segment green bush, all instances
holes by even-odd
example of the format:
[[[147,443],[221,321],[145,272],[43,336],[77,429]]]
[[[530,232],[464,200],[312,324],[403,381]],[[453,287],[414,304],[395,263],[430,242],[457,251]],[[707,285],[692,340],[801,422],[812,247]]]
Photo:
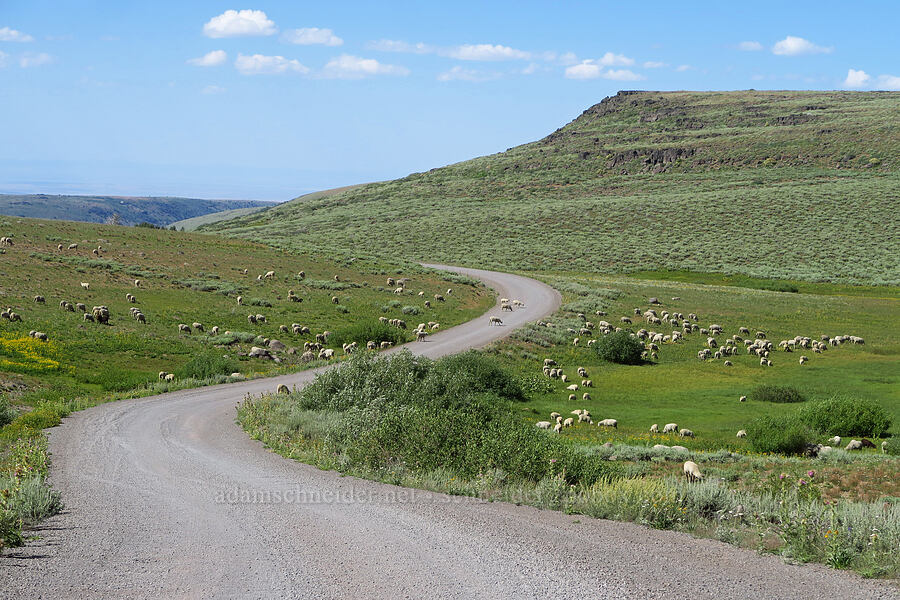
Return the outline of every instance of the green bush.
[[[59,424],[63,415],[56,407],[48,406],[41,406],[29,412],[21,414],[16,420],[15,423],[34,430],[39,430],[55,426]]]
[[[245,301],[246,304],[251,306],[266,307],[272,307],[272,303],[267,300],[259,298],[251,298]]]
[[[13,421],[16,417],[18,413],[9,403],[6,398],[0,398],[0,427],[4,426]]]
[[[771,415],[758,418],[750,423],[746,428],[748,442],[751,449],[756,452],[763,453],[775,453],[788,455],[804,453],[808,444],[813,443],[815,436],[808,426],[795,416],[791,415],[784,415],[776,416]]]
[[[642,354],[644,350],[644,346],[640,340],[634,337],[628,332],[623,330],[602,336],[598,339],[595,347],[598,357],[602,360],[615,363],[627,365],[638,365],[643,363]]]
[[[374,341],[379,344],[384,341],[390,342],[396,345],[402,344],[406,341],[403,332],[396,327],[391,326],[385,323],[369,321],[362,321],[350,325],[335,332],[331,339],[335,344],[341,344],[355,342],[359,345],[364,347],[368,341]]]
[[[900,456],[900,438],[892,437],[885,441],[884,450],[886,454],[894,456]]]
[[[403,306],[401,310],[402,314],[407,315],[417,315],[421,313],[420,309],[416,306],[410,305],[406,305],[408,306]]]
[[[801,419],[809,426],[823,433],[842,436],[865,436],[880,437],[889,430],[892,424],[892,419],[885,409],[874,400],[856,398],[836,395],[829,398],[816,401],[804,407],[800,414]]]
[[[238,365],[232,360],[221,355],[209,354],[199,354],[184,365],[175,374],[181,379],[187,378],[202,379],[211,378],[218,375],[227,375],[238,370]]]
[[[793,387],[786,386],[766,385],[760,385],[753,389],[749,395],[751,400],[758,401],[778,403],[797,403],[805,400],[800,391]]]
[[[251,343],[255,341],[258,334],[246,332],[231,332],[227,334],[223,333],[217,336],[212,337],[208,340],[213,344],[218,345],[231,345],[235,343]]]

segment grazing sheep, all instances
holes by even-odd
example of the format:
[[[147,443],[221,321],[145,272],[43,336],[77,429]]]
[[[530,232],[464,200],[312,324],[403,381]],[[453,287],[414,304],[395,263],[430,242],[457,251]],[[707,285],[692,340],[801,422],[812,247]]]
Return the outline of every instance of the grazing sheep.
[[[693,438],[694,434],[692,430],[688,429],[681,429],[679,433],[680,437],[685,438],[685,437],[689,437]]]
[[[109,309],[105,306],[93,306],[91,312],[97,322],[101,324],[109,324]]]
[[[285,395],[290,393],[288,386],[284,384],[281,384],[277,386],[275,394],[285,394]]]
[[[146,318],[144,314],[140,312],[135,314],[135,319],[139,322],[145,324],[147,323]]]
[[[331,298],[331,302],[334,304],[339,304],[339,298],[336,296],[335,296]]]
[[[512,306],[509,304],[502,304],[501,307],[501,311],[507,311],[512,312],[513,310]]]
[[[589,393],[585,392],[582,396],[583,401],[587,401],[591,400],[591,397]]]
[[[327,349],[322,349],[319,354],[319,359],[330,359],[334,357],[334,350],[329,348],[325,348]]]
[[[801,356],[799,360],[799,364],[802,365],[807,362],[808,362],[809,358],[805,356]]]
[[[536,428],[548,430],[551,428],[551,422],[547,421],[539,421],[535,423]]]
[[[579,386],[578,385],[573,383],[565,388],[568,390],[571,391],[577,391],[578,388],[579,390]]]
[[[437,301],[444,302],[445,300],[444,296],[439,294],[435,294],[433,298]]]
[[[243,298],[240,295],[236,298],[238,306],[239,305],[242,305]]]
[[[260,314],[256,314],[255,316],[257,324],[258,323],[266,323],[267,321],[266,317],[264,315]]]
[[[551,414],[550,412],[550,418],[554,420],[561,416],[560,413],[556,412],[552,412]]]
[[[747,400],[747,396],[745,395],[743,395],[739,397],[739,402],[746,402]]]
[[[623,323],[627,324],[631,324],[632,322],[632,320],[628,317],[621,317],[620,320]]]
[[[553,430],[554,432],[558,434],[560,434],[562,429],[562,424],[558,422],[554,425]]]
[[[93,322],[95,321],[94,316],[93,314],[85,312],[83,316],[83,320],[87,322]]]
[[[289,333],[290,329],[286,326],[288,325],[281,324],[283,325],[279,325],[279,331],[283,333]]]
[[[378,346],[377,345],[375,341],[369,341],[368,340],[366,346],[367,350],[376,350]]]
[[[427,336],[428,336],[428,332],[423,330],[417,330],[416,333],[416,341],[419,341],[424,342]]]
[[[570,401],[575,401],[576,399],[576,398],[575,394],[569,394],[568,399]]]
[[[264,274],[264,278],[268,279],[270,278],[274,278],[275,274],[275,271],[271,270],[269,271],[268,271]]]
[[[880,445],[882,453],[885,454],[887,453],[887,448],[888,444],[887,440],[883,441],[882,440],[881,447]]]
[[[191,327],[185,324],[178,324],[178,329],[179,333],[191,333]]]
[[[334,281],[336,282],[340,282],[340,279],[338,275],[334,275]]]
[[[431,302],[428,300],[427,299],[424,303],[425,308],[431,308]]]
[[[305,275],[305,271],[302,270],[298,272],[297,277],[301,280],[305,279],[306,273]],[[246,269],[245,272],[246,274]]]
[[[669,423],[665,425],[663,429],[663,433],[677,433],[678,431],[678,425],[675,423]]]
[[[36,303],[45,303],[45,299],[44,297],[40,295],[35,295],[33,301]]]
[[[164,371],[160,371],[158,377],[160,381],[164,380],[165,378],[168,373]]]
[[[256,316],[252,314],[251,314],[247,316],[247,319],[250,324],[256,324],[257,322]]]
[[[863,446],[862,442],[858,440],[852,440],[846,445],[845,450],[849,451],[862,450]]]
[[[737,432],[736,437],[741,438],[745,438],[747,435],[746,431],[742,429]]]
[[[683,471],[689,482],[696,482],[702,480],[703,477],[699,469],[699,467],[695,462],[691,461],[686,461],[683,466]]]
[[[90,285],[88,282],[81,282],[80,284],[82,289],[87,290],[89,289]]]
[[[722,364],[725,366],[733,366],[733,365],[732,361],[728,360],[727,360]]]
[[[76,250],[78,249],[78,245],[77,243],[73,243],[68,246],[68,250]]]
[[[562,425],[567,428],[573,426],[574,424],[575,419],[573,417],[569,417],[563,421]]]
[[[609,419],[604,419],[598,422],[598,426],[617,428],[617,420],[615,419],[607,418]]]
[[[175,378],[175,375],[171,373],[167,374],[166,373],[165,380],[168,383],[174,382]]]
[[[489,319],[489,326],[491,326],[495,325],[500,326],[502,325],[502,321],[499,317],[495,316],[491,316]]]
[[[568,382],[568,376],[566,375],[560,370],[559,378],[560,378],[563,383]]]
[[[659,428],[658,424],[654,423],[655,424],[652,424],[649,430],[650,433],[657,433],[659,432]]]
[[[197,322],[193,322],[192,325],[193,329],[203,332],[204,331],[204,327],[201,323]]]
[[[58,251],[62,251],[63,250],[63,246],[62,244],[58,244],[57,249]]]
[[[835,446],[840,444],[842,438],[839,436],[835,436],[831,438],[828,441],[830,444]]]
[[[141,288],[142,281],[139,279],[135,279],[133,283],[135,287],[139,288],[140,286]]]

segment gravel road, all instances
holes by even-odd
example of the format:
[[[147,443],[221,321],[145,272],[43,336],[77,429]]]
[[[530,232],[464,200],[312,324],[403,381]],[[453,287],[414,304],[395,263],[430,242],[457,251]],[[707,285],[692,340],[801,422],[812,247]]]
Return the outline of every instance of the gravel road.
[[[577,598],[899,598],[895,584],[870,580],[818,566],[796,566],[717,542],[626,524],[406,489],[338,475],[284,459],[249,438],[235,423],[235,406],[246,395],[310,381],[313,371],[288,376],[210,387],[103,405],[74,414],[50,432],[53,485],[62,492],[67,511],[48,520],[36,533],[39,539],[0,557],[0,598]],[[556,310],[560,300],[555,290],[528,278],[479,270],[453,269],[487,282],[501,296],[524,300],[527,306],[512,313],[490,310],[504,319],[503,327],[489,327],[487,315],[408,346],[416,353],[436,357],[485,344]]]

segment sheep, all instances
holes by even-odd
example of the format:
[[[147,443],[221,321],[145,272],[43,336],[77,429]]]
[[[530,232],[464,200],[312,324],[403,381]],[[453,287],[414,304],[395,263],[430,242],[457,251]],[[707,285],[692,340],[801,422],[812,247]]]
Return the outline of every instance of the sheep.
[[[835,436],[831,438],[828,441],[830,444],[835,446],[840,444],[842,438],[839,436]]]
[[[394,289],[393,293],[396,295],[400,295],[403,294],[404,290],[405,289],[401,286]]]
[[[48,341],[48,337],[46,333],[38,331],[34,331],[30,333],[31,337],[38,340],[44,341]]]
[[[652,448],[654,450],[658,450],[667,449],[670,447],[669,446],[662,444],[655,444]]]
[[[745,438],[747,435],[746,430],[742,430],[739,430],[736,435],[737,438]]]
[[[393,287],[395,286],[395,282],[394,278],[390,277],[388,277],[386,281],[386,285],[389,287]]]
[[[90,284],[87,282],[81,282],[80,284],[82,289],[87,290],[89,290]]]
[[[578,417],[578,421],[579,423],[583,422],[587,422],[588,424],[592,424],[592,420],[590,414],[586,411],[582,412]]]
[[[741,395],[739,398],[739,402],[746,402],[747,400],[747,396],[745,395]]]
[[[602,420],[598,422],[598,426],[617,428],[617,420],[615,419],[608,418]]]
[[[424,303],[425,308],[431,308],[431,302],[428,300],[427,299]]]
[[[551,412],[550,414],[550,418],[554,420],[561,416],[560,413],[556,412]]]
[[[256,324],[257,322],[256,316],[252,314],[251,314],[247,316],[248,323],[252,324]]]
[[[367,350],[376,350],[378,346],[376,342],[371,340],[369,342],[368,340],[366,346]]]
[[[582,394],[582,400],[584,401],[588,401],[592,399],[589,393],[586,392]]]
[[[275,274],[275,272],[274,270],[270,270],[265,273],[263,277],[266,279],[274,278]]]
[[[670,447],[673,450],[682,452],[686,452],[690,451],[686,447],[678,445],[674,445]]]
[[[683,466],[683,471],[685,475],[689,482],[696,482],[702,480],[703,477],[699,469],[699,467],[695,462],[691,461],[686,461]]]
[[[416,333],[416,341],[419,341],[424,342],[428,334],[428,332],[423,330],[417,330]]]
[[[243,301],[243,297],[239,295],[236,299],[238,305],[242,305]]]
[[[340,279],[338,275],[334,275],[333,279],[334,279],[335,282],[340,282]]]
[[[440,294],[436,294],[435,293],[434,298],[437,301],[444,302],[445,300],[444,296]]]
[[[181,323],[183,324],[178,324],[178,329],[179,333],[191,333],[191,327],[186,324]]]
[[[558,422],[554,425],[553,430],[554,432],[558,434],[560,434],[562,429],[562,424]]]
[[[845,450],[850,451],[861,450],[863,446],[862,442],[858,440],[852,440],[846,445]]]
[[[491,316],[489,319],[489,326],[497,325],[498,326],[502,326],[502,321],[499,317],[495,316]]]
[[[579,386],[578,385],[574,383],[566,387],[567,390],[573,391],[573,392],[578,390],[579,388]]]
[[[290,391],[287,385],[283,384],[279,384],[276,389],[276,394],[285,394],[285,395],[290,393]]]
[[[165,381],[168,383],[174,382],[175,378],[175,375],[171,373],[167,373],[165,377]]]
[[[432,331],[436,331],[440,329],[440,323],[436,322],[429,322],[429,326]]]
[[[95,321],[94,316],[93,314],[85,312],[83,315],[83,320],[87,322],[93,322]]]
[[[573,417],[569,417],[564,420],[562,424],[563,426],[564,427],[568,428],[573,426],[575,421]]]
[[[109,324],[109,309],[105,306],[93,306],[91,312],[96,321],[101,324]]]
[[[130,303],[137,303],[136,297],[132,294],[127,292],[126,296],[126,300]]]
[[[681,429],[679,433],[680,437],[685,438],[685,437],[689,437],[693,438],[694,434],[692,430],[688,429]]]
[[[70,250],[77,250],[78,248],[78,244],[76,243],[73,243],[69,244],[67,249]]]
[[[883,440],[880,447],[883,454],[887,454],[887,450],[888,444],[887,440],[884,441]]]
[[[575,401],[576,399],[576,398],[575,394],[569,394],[568,399],[570,401]]]
[[[330,301],[334,304],[339,304],[340,301],[338,297],[337,296],[333,296]]]
[[[260,314],[256,314],[255,316],[257,324],[258,323],[266,323],[267,321],[266,317],[264,315]]]
[[[549,430],[551,427],[551,422],[547,421],[539,421],[535,423],[535,426],[540,429]]]
[[[801,356],[799,360],[799,364],[802,365],[807,362],[808,362],[809,358],[805,356]]]
[[[161,381],[165,379],[166,375],[168,375],[168,373],[164,371],[160,371],[158,375],[159,380]]]
[[[92,249],[92,254],[98,257],[100,256],[100,254],[99,250],[95,249]]]
[[[593,383],[591,379],[584,379],[586,380],[582,380],[582,387],[593,387]]]
[[[33,301],[36,303],[41,303],[41,304],[45,303],[45,299],[44,296],[39,295],[35,295],[37,296],[34,296]]]
[[[319,355],[319,359],[330,359],[334,357],[334,350],[329,348],[325,348],[320,351]]]
[[[581,414],[582,413],[582,409],[576,409],[572,411],[569,413],[577,416]]]
[[[657,433],[659,432],[659,428],[658,424],[654,423],[655,424],[652,424],[649,430],[650,433]]]
[[[677,433],[679,428],[677,424],[675,423],[669,423],[665,425],[663,429],[663,433]]]
[[[193,329],[203,332],[204,331],[204,327],[201,323],[197,322],[193,322],[192,325]]]
[[[283,325],[279,325],[279,331],[282,333],[289,333],[290,329],[286,326],[288,325],[281,324]]]
[[[729,366],[727,367],[733,366],[733,365],[732,361],[728,360],[727,360],[723,362],[724,367],[725,366]]]
[[[135,314],[135,319],[139,322],[145,324],[147,323],[146,318],[144,314],[140,312]]]
[[[501,307],[501,311],[507,311],[512,312],[513,310],[512,306],[509,304],[502,304]]]
[[[58,244],[57,249],[58,251],[62,251],[63,250],[63,246],[62,244]]]
[[[632,323],[632,320],[628,317],[624,317],[624,316],[620,318],[621,323],[630,324]]]
[[[563,373],[560,370],[560,373],[559,377],[561,380],[561,381],[565,383],[568,382],[568,376]]]
[[[305,271],[301,270],[302,271],[299,271],[297,275],[298,279],[302,280],[305,279],[306,273],[305,275]],[[246,271],[245,269],[245,273],[246,275]]]

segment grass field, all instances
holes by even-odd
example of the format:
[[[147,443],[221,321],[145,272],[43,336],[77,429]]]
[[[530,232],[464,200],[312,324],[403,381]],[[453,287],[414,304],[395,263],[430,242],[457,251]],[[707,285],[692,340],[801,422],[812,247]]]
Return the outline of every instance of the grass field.
[[[487,156],[391,181],[366,185],[323,198],[302,198],[265,211],[207,227],[227,234],[303,251],[319,248],[346,255],[399,256],[502,269],[601,272],[626,272],[664,269],[747,275],[756,277],[866,284],[900,284],[900,248],[898,244],[900,189],[900,127],[893,116],[900,110],[900,93],[814,92],[624,93],[597,104],[569,124],[541,140]]]

